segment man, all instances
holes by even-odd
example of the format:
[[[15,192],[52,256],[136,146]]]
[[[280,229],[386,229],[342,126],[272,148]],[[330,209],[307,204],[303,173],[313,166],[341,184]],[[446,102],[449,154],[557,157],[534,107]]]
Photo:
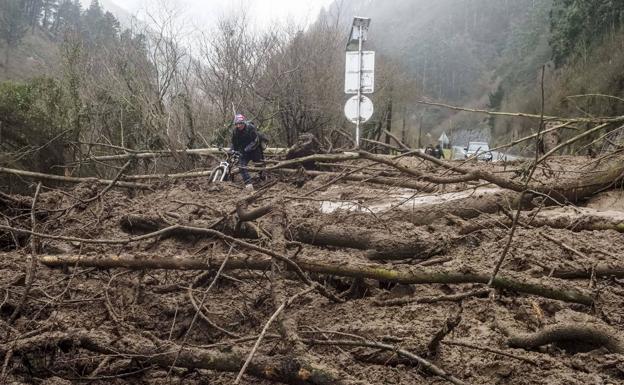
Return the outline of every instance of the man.
[[[432,155],[433,156],[438,159],[443,159],[445,158],[443,150],[440,145],[441,144],[437,144],[434,149]]]
[[[241,173],[246,188],[253,189],[253,185],[251,183],[251,178],[247,169],[248,164],[250,161],[257,162],[263,162],[264,158],[260,137],[255,126],[250,122],[246,120],[245,116],[241,114],[237,114],[234,119],[234,128],[232,134],[232,149],[241,153],[240,166]]]

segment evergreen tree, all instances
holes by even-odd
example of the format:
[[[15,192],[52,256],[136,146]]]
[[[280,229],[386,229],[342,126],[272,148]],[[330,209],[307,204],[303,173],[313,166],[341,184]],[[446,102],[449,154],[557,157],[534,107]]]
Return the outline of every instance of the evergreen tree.
[[[8,65],[11,49],[15,48],[21,41],[25,35],[28,29],[28,21],[25,16],[25,15],[21,0],[0,0],[0,38],[5,42],[5,57],[4,62],[5,70]]]
[[[613,33],[618,30],[624,21],[624,1],[602,0],[555,0],[550,14],[551,30],[551,36],[550,43],[553,50],[553,59],[558,66],[564,63],[568,57],[578,54],[585,55],[589,52],[590,48],[607,33]]]
[[[82,8],[79,0],[61,0],[57,7],[57,10],[55,14],[51,28],[51,32],[58,38],[61,40],[67,30],[76,30],[80,29]]]

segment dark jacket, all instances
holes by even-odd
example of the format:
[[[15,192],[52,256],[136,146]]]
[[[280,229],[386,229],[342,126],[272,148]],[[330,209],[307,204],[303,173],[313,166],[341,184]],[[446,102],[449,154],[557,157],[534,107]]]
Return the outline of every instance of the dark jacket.
[[[255,161],[259,161],[263,159],[263,153],[261,145],[261,139],[255,126],[250,122],[246,122],[245,129],[240,130],[234,127],[232,133],[232,149],[240,152],[244,158]]]

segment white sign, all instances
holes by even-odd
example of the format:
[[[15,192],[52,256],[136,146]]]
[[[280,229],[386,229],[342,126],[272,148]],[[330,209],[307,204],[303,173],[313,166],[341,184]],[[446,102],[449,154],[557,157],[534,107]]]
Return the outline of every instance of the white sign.
[[[358,51],[346,51],[345,72],[345,94],[357,94],[358,92],[359,67],[358,62],[359,58]],[[365,94],[374,92],[374,77],[375,55],[375,51],[362,51],[361,84],[361,92]]]
[[[358,97],[357,95],[350,98],[346,103],[344,109],[345,115],[347,119],[354,123],[358,123]],[[373,103],[369,98],[365,96],[361,96],[360,105],[360,123],[363,123],[367,121],[372,117],[374,110]]]

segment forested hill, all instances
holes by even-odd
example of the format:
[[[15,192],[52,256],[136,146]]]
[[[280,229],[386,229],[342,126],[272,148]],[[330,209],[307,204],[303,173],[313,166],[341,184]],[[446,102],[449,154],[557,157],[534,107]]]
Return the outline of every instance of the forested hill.
[[[537,57],[535,61],[549,60],[550,52],[547,46],[548,15],[552,0],[516,0],[512,1],[490,0],[441,0],[433,2],[425,0],[370,1],[346,0],[335,2],[333,11],[346,16],[355,15],[365,15],[372,18],[370,35],[372,47],[401,63],[403,68],[417,80],[420,92],[435,98],[455,102],[466,102],[488,90],[501,69],[509,62],[516,62],[531,57]]]
[[[621,96],[624,90],[622,68],[623,34],[619,31],[623,20],[624,3],[607,0],[439,0],[434,2],[425,0],[397,0],[393,1],[373,0],[338,0],[333,4],[330,12],[342,15],[344,23],[348,24],[352,15],[372,17],[369,46],[397,62],[415,83],[408,86],[415,88],[417,95],[453,104],[534,112],[539,108],[539,79],[542,65],[547,65],[547,109],[553,112],[580,113],[577,109],[565,100],[565,96],[582,93],[607,93]],[[494,133],[490,129],[493,121],[475,121],[473,116],[462,114],[434,114],[425,112],[425,129],[473,131],[467,135],[486,136],[506,136],[518,128],[499,122]],[[608,106],[609,109],[622,108],[603,100],[599,103],[591,100],[579,101],[586,107]]]

